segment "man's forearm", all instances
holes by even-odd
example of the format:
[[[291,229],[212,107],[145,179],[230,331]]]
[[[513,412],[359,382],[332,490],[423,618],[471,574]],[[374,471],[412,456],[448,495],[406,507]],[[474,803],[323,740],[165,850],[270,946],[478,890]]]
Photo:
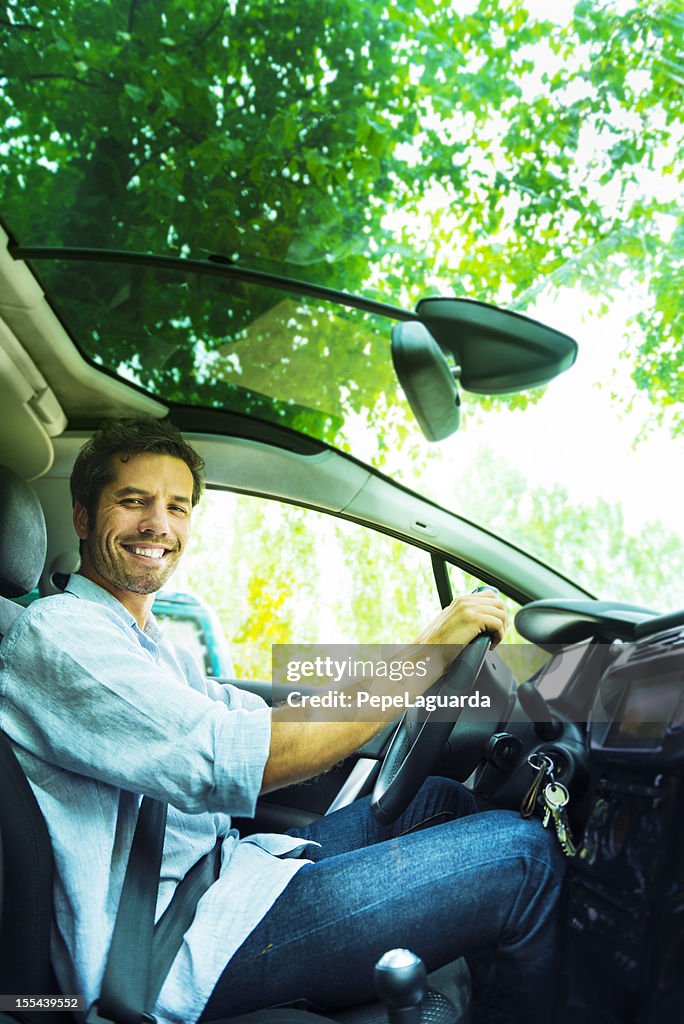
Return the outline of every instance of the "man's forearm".
[[[276,708],[273,713],[270,755],[265,768],[262,785],[262,793],[300,782],[326,771],[372,739],[387,723],[362,721],[357,722],[341,721],[295,721],[283,719]]]
[[[341,721],[322,720],[320,709],[283,707],[274,709],[269,757],[264,771],[262,793],[310,778],[328,769],[361,747],[397,716],[397,710],[388,703],[380,702],[373,704],[373,721],[364,720],[368,715],[361,710],[362,702],[353,698],[360,692],[386,694],[387,679],[381,683],[371,680],[345,686],[344,693],[352,695],[351,706],[356,708],[356,715],[351,710]],[[439,679],[460,648],[480,633],[488,632],[496,642],[502,641],[506,626],[506,611],[500,599],[489,591],[457,598],[420,633],[415,644],[402,650],[397,658],[405,664],[406,672],[398,685],[409,699],[424,692]],[[424,675],[415,671],[418,660],[428,667]]]
[[[323,720],[320,708],[281,706],[273,709],[270,753],[264,774],[262,792],[299,782],[325,771],[364,745],[397,716],[397,710],[382,699],[387,697],[387,679],[377,680],[372,678],[346,685],[343,689],[347,702],[342,720]],[[423,692],[441,677],[449,660],[444,650],[430,646],[429,669],[420,677],[414,672],[416,660],[425,659],[426,644],[405,648],[396,662],[401,661],[407,671],[403,679],[393,684],[403,697],[409,700]],[[381,699],[370,705],[358,697],[362,694]],[[372,720],[368,720],[368,706],[373,707]]]

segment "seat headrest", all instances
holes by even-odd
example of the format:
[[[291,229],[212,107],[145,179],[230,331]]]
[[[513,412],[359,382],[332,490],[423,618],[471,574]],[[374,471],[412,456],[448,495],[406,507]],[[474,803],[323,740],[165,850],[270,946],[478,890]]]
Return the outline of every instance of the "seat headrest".
[[[37,585],[45,562],[47,547],[46,527],[43,512],[38,498],[31,486],[10,469],[0,465],[0,595],[10,598],[21,596],[30,592]]]

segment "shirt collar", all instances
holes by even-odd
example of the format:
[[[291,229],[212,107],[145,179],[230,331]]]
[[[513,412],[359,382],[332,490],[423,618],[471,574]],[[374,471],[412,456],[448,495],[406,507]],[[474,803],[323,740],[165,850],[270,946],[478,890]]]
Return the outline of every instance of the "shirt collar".
[[[141,632],[135,618],[118,599],[93,581],[78,573],[72,573],[65,587],[65,591],[77,597],[100,604],[114,612],[130,626]],[[157,643],[161,640],[161,632],[151,611],[146,622],[144,633]]]

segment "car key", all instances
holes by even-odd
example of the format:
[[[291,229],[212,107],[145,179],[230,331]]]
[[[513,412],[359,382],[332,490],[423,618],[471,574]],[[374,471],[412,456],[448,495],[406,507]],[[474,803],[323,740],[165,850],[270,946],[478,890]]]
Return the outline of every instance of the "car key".
[[[528,759],[528,764],[536,773],[532,783],[522,801],[520,813],[523,818],[530,818],[534,812],[541,787],[547,776],[553,781],[554,762],[547,754],[534,753]]]
[[[549,772],[550,780],[545,787],[543,795],[544,810],[542,818],[542,826],[547,829],[552,816],[552,805],[553,801],[562,802],[563,798],[563,794],[566,794],[569,801],[569,794],[566,787],[555,781],[553,770]],[[547,798],[547,791],[551,786],[551,794]]]
[[[557,836],[564,854],[569,857],[575,857],[577,850],[571,831],[566,809],[570,799],[569,790],[561,783],[553,781],[544,786],[544,800],[546,807],[543,824],[548,825],[549,817],[553,818]]]
[[[544,802],[545,803],[544,812],[542,818],[542,824],[545,829],[548,827],[551,816],[551,808],[545,797]]]
[[[553,780],[545,786],[543,796],[545,808],[542,824],[547,827],[550,819],[553,815],[555,821],[557,815],[563,810],[569,801],[569,793],[566,787],[562,784]]]

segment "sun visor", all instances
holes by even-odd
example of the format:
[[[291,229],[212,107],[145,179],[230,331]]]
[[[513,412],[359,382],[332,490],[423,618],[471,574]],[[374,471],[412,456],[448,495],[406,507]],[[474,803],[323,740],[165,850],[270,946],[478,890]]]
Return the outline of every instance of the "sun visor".
[[[0,319],[0,402],[3,426],[0,442],[0,462],[13,469],[27,479],[34,479],[50,469],[53,458],[52,438],[66,427],[66,419],[56,397],[41,374],[2,319]]]

